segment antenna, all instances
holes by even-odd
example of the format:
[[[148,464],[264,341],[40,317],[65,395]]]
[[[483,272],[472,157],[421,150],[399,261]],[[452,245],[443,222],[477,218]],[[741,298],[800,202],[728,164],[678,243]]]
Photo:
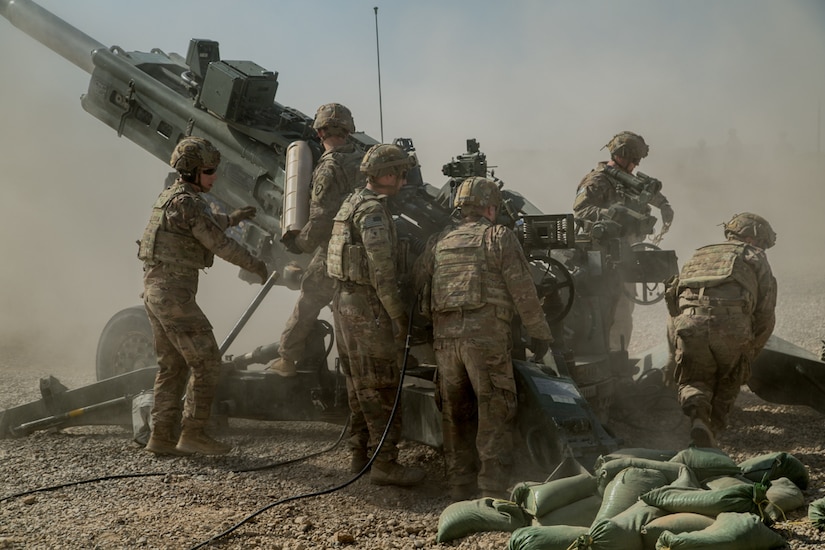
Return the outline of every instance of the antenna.
[[[375,20],[376,42],[376,53],[377,59],[378,81],[379,108],[380,130],[381,142],[384,143],[383,122],[383,112],[382,99],[381,84],[380,61],[379,36],[378,33],[378,6],[374,7]]]

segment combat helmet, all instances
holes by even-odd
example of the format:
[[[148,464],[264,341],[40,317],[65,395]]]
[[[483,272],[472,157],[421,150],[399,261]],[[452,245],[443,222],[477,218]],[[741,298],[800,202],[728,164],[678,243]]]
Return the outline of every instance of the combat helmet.
[[[220,162],[221,156],[219,151],[207,140],[201,137],[189,136],[182,139],[176,146],[172,153],[169,164],[184,176],[193,176],[197,170],[204,167],[209,168],[217,167]]]
[[[459,186],[456,191],[454,205],[459,208],[476,207],[483,209],[492,206],[498,207],[501,202],[501,193],[497,184],[493,181],[487,178],[477,176],[473,176],[465,179]]]
[[[733,216],[730,221],[724,224],[724,233],[726,237],[734,237],[738,238],[747,237],[751,237],[760,248],[767,249],[775,245],[776,238],[776,234],[769,223],[761,216],[748,212],[744,212]]]
[[[635,133],[628,131],[624,131],[615,135],[604,147],[608,149],[612,156],[620,156],[636,164],[648,155],[649,147],[641,136]]]
[[[328,103],[320,106],[317,110],[313,124],[313,129],[318,130],[328,128],[333,128],[342,129],[349,133],[355,132],[354,120],[350,110],[346,107],[338,103]]]
[[[373,178],[381,177],[387,174],[400,174],[407,171],[416,166],[417,162],[414,156],[410,155],[399,147],[393,144],[378,144],[372,146],[363,157],[360,167],[360,171]]]

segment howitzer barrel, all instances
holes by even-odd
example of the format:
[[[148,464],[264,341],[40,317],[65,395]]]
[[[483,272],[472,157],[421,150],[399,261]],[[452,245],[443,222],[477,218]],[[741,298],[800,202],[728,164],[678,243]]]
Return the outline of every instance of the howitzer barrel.
[[[21,30],[85,71],[91,73],[94,68],[91,55],[94,50],[107,47],[95,40],[37,4],[28,0],[0,0],[0,14]]]

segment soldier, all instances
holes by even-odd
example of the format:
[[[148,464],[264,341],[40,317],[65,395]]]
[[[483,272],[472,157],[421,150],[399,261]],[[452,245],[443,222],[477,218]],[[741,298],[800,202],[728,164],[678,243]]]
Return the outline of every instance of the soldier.
[[[334,218],[346,196],[364,183],[359,168],[363,153],[346,140],[355,130],[353,118],[348,108],[337,103],[330,103],[318,107],[313,125],[324,147],[324,151],[312,175],[309,219],[301,230],[285,234],[283,240],[288,249],[295,253],[315,253],[302,277],[300,294],[291,316],[288,320],[280,338],[279,357],[268,368],[284,377],[297,375],[296,362],[303,352],[305,343],[321,310],[331,302],[334,292],[334,281],[326,275],[326,255]]]
[[[671,317],[668,322],[668,338],[675,365],[674,375],[683,412],[691,419],[691,440],[699,447],[716,447],[716,437],[725,428],[730,409],[738,394],[741,385],[748,381],[752,361],[765,345],[774,328],[777,287],[765,251],[775,244],[776,235],[766,219],[751,213],[735,214],[723,228],[728,242],[701,247],[683,266],[679,276],[669,283],[666,297]]]
[[[525,256],[516,235],[506,226],[494,224],[502,195],[494,181],[481,177],[472,177],[464,180],[457,189],[455,204],[461,211],[461,221],[455,228],[448,228],[432,240],[416,266],[417,279],[423,288],[423,299],[429,302],[433,325],[435,355],[438,368],[439,390],[442,408],[444,446],[450,495],[455,501],[473,498],[478,489],[486,497],[507,498],[512,464],[513,430],[517,407],[516,391],[511,357],[512,347],[511,321],[517,314],[532,340],[531,348],[537,357],[543,357],[553,339],[534,285]]]
[[[626,251],[633,244],[644,239],[647,234],[640,234],[640,224],[632,222],[646,219],[650,211],[649,206],[645,205],[642,212],[628,212],[624,207],[624,198],[619,191],[621,184],[609,171],[609,167],[631,174],[650,150],[641,135],[625,131],[616,135],[604,146],[609,150],[611,157],[608,162],[599,162],[596,168],[586,175],[578,186],[573,208],[576,217],[585,221],[589,230],[596,222],[607,219],[616,221],[622,225],[619,235]],[[633,326],[632,317],[634,303],[625,294],[622,281],[618,281],[614,291],[609,339],[609,350],[614,351],[628,349]],[[660,235],[667,231],[672,222],[674,213],[665,196],[658,190],[647,203],[660,209],[663,224]],[[636,292],[632,286],[625,289],[629,292]]]
[[[266,265],[225,234],[226,229],[254,216],[256,211],[254,207],[241,208],[228,215],[214,214],[200,194],[212,190],[221,153],[208,141],[198,137],[186,137],[179,142],[171,156],[170,164],[180,174],[173,185],[163,191],[154,204],[152,214],[139,245],[138,258],[144,262],[144,304],[152,329],[159,368],[154,385],[154,401],[151,413],[153,427],[146,449],[158,455],[225,454],[232,448],[207,436],[204,429],[209,419],[219,374],[220,354],[210,323],[195,301],[199,270],[211,266],[216,255],[257,275],[265,282],[268,277]],[[180,402],[185,393],[182,416]],[[182,424],[182,430],[178,439],[177,433]]]
[[[346,379],[351,416],[350,439],[349,444],[352,451],[351,472],[361,472],[368,463],[368,452],[375,451],[389,420],[400,380],[398,353],[404,346],[408,312],[398,286],[397,238],[395,224],[386,204],[386,197],[396,195],[406,182],[407,171],[415,166],[415,159],[395,145],[381,144],[372,147],[363,158],[361,169],[367,176],[367,185],[347,197],[335,218],[329,248],[327,268],[329,276],[337,280],[333,305],[334,325],[339,354]],[[385,441],[374,460],[369,478],[372,484],[408,486],[420,483],[425,475],[422,470],[404,467],[397,462],[401,425],[400,414],[396,414]]]

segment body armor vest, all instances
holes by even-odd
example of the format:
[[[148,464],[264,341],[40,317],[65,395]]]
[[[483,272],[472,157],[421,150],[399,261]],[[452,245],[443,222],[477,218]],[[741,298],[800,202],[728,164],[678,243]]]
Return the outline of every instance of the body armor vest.
[[[214,255],[195,238],[191,235],[172,232],[166,229],[166,221],[165,212],[170,202],[179,195],[186,194],[193,197],[199,204],[203,203],[204,208],[208,210],[208,206],[195,194],[190,191],[183,185],[177,182],[160,194],[153,207],[152,214],[139,244],[138,258],[151,265],[161,262],[187,268],[200,269],[213,265]]]
[[[726,283],[734,282],[741,286],[748,294],[747,298],[755,298],[758,294],[758,283],[756,273],[745,261],[745,256],[749,247],[746,243],[736,242],[723,243],[705,246],[697,250],[693,257],[683,266],[679,279],[680,290],[684,288],[698,289],[717,286]]]
[[[351,195],[345,199],[333,222],[333,227],[327,251],[327,274],[330,278],[362,284],[370,284],[370,279],[365,250],[361,243],[355,243],[352,227],[354,214],[361,204],[370,199],[359,194],[355,196]]]
[[[494,226],[479,221],[459,226],[439,240],[435,249],[435,267],[432,284],[431,307],[434,313],[451,311],[479,309],[489,304],[496,306],[497,316],[506,320],[512,319],[514,310],[514,305],[499,269],[491,269],[486,253],[485,236]]]

